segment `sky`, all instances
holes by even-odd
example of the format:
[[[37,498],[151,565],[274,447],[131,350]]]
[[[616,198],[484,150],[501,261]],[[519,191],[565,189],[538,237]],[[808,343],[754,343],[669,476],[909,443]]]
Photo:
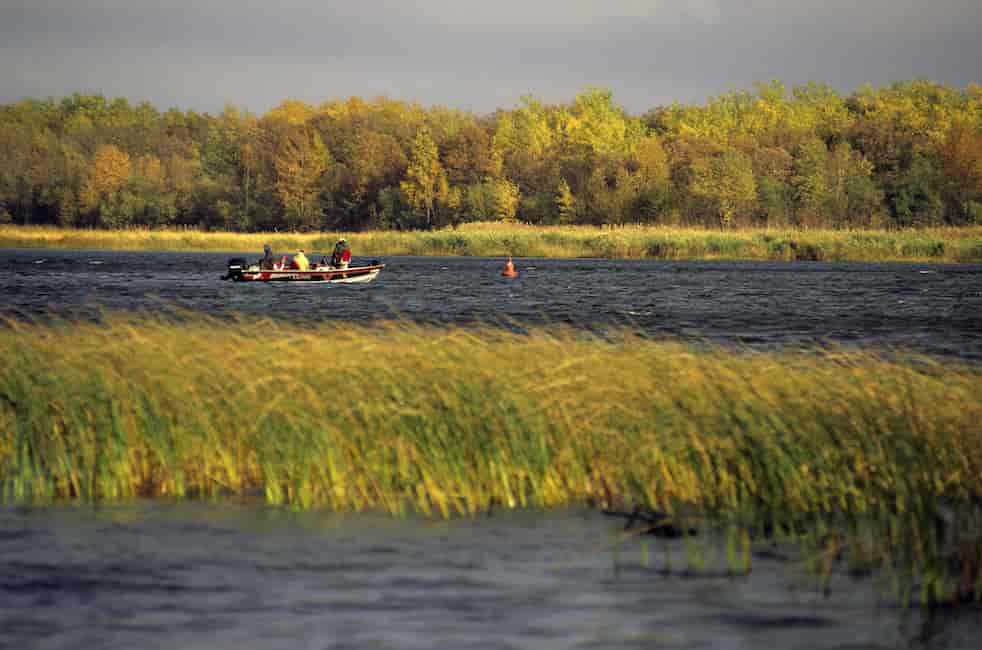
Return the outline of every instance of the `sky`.
[[[356,96],[368,100],[379,96],[488,114],[520,105],[523,96],[532,95],[546,103],[569,103],[587,86],[611,89],[615,102],[635,115],[675,101],[700,104],[723,92],[752,89],[754,82],[778,79],[790,87],[812,81],[825,82],[846,95],[867,82],[875,86],[921,77],[961,87],[982,81],[982,0],[453,0],[0,0],[0,104],[27,97],[57,99],[78,91],[149,102],[162,111],[172,107],[215,113],[230,105],[260,115],[289,98],[315,104]]]

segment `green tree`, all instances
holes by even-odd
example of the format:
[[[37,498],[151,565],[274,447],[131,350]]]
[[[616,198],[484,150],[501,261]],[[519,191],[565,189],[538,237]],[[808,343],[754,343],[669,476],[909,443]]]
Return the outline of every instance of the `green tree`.
[[[80,209],[78,198],[76,192],[69,187],[62,189],[59,202],[58,225],[64,227],[73,227],[78,225]]]
[[[221,221],[228,229],[246,230],[252,227],[252,206],[259,168],[258,150],[260,137],[259,126],[256,119],[247,114],[243,116],[234,107],[226,106],[221,115],[210,121],[202,156],[205,175],[216,183],[213,190],[224,204],[218,212],[222,215]]]
[[[180,225],[195,225],[194,205],[195,191],[199,180],[201,165],[197,147],[193,147],[185,152],[171,154],[162,164],[164,168],[164,183],[165,191],[170,194],[174,207],[174,216],[173,223]]]
[[[918,227],[939,224],[943,217],[944,205],[938,189],[937,169],[926,156],[918,155],[913,158],[909,167],[896,175],[887,185],[885,193],[893,222],[898,227]]]
[[[577,201],[570,188],[565,178],[561,178],[556,193],[555,201],[560,224],[572,224],[577,222]]]
[[[826,207],[836,227],[843,227],[851,224],[866,226],[871,224],[872,216],[881,209],[883,196],[872,180],[872,165],[845,142],[836,145],[830,153],[828,161],[828,171],[830,195]]]
[[[633,201],[631,218],[646,222],[653,222],[657,220],[669,202],[671,193],[670,172],[670,162],[666,151],[661,141],[657,136],[651,135],[640,141],[629,163],[637,168],[633,184],[637,195]]]
[[[443,158],[449,184],[454,185],[467,185],[480,182],[487,178],[499,178],[502,173],[502,157],[494,150],[489,130],[475,121],[465,125],[445,141],[442,148],[444,152]]]
[[[794,161],[793,157],[784,149],[779,147],[756,147],[752,154],[754,174],[757,180],[758,194],[757,201],[762,222],[769,226],[787,226],[791,221],[794,208],[794,198],[793,189],[789,183]]]
[[[517,185],[505,179],[495,179],[487,181],[489,187],[495,217],[502,221],[511,222],[515,221],[516,213],[519,202],[520,195],[520,191]]]
[[[714,206],[719,218],[719,224],[725,228],[731,227],[736,217],[750,210],[754,205],[757,190],[750,158],[742,152],[732,149],[726,149],[722,154],[696,160],[692,165],[692,174],[690,188],[693,193],[710,201]]]
[[[824,210],[830,197],[829,176],[828,172],[829,160],[828,150],[823,142],[817,139],[812,139],[798,146],[795,153],[793,173],[790,180],[794,190],[795,203],[798,213],[798,218],[806,225],[829,225],[824,222]]]
[[[277,146],[274,161],[276,176],[275,190],[285,212],[287,225],[294,228],[307,229],[320,227],[321,210],[317,200],[319,195],[320,180],[330,164],[329,153],[318,135],[307,126],[295,126],[288,129],[282,136]]]
[[[571,107],[558,116],[558,129],[562,134],[568,146],[580,151],[586,150],[602,156],[625,157],[632,152],[643,137],[643,130],[639,120],[631,117],[621,108],[614,104],[611,90],[596,88],[589,88],[579,94]]]
[[[438,202],[445,201],[449,190],[446,174],[439,160],[437,147],[428,129],[424,127],[419,130],[414,142],[405,178],[399,185],[404,199],[409,208],[425,216],[424,226],[431,229],[434,225],[434,211]]]

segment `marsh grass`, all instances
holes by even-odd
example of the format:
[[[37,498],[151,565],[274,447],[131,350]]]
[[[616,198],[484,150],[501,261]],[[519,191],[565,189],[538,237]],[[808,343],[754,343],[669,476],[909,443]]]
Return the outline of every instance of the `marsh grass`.
[[[809,569],[827,580],[836,562],[858,571],[884,567],[907,597],[920,589],[921,602],[982,594],[978,571],[982,536],[978,506],[963,507],[982,496],[982,374],[977,367],[896,352],[886,354],[840,349],[760,353],[650,340],[621,329],[598,335],[557,328],[516,333],[492,328],[434,328],[399,322],[358,327],[337,323],[299,328],[270,320],[252,323],[184,314],[156,317],[105,313],[98,322],[3,323],[0,327],[0,493],[4,502],[33,503],[64,499],[88,502],[146,496],[217,498],[239,494],[262,495],[269,503],[350,511],[371,510],[445,517],[483,513],[498,507],[548,507],[583,504],[624,509],[639,505],[662,511],[687,526],[696,518],[718,527],[725,542],[719,555],[736,574],[751,570],[751,546],[765,539],[792,541],[804,549]],[[707,545],[685,540],[686,563],[697,570],[706,565]]]
[[[289,252],[301,247],[309,251],[330,252],[338,238],[345,235],[356,255],[476,256],[593,257],[620,259],[721,259],[882,262],[893,261],[982,263],[982,227],[920,229],[908,231],[755,229],[728,231],[647,226],[594,227],[576,226],[532,226],[520,224],[475,223],[437,231],[372,231],[360,233],[226,233],[189,230],[67,230],[48,227],[0,226],[0,248],[30,247],[88,249],[218,251],[235,252],[261,251],[264,243],[269,243],[275,252]]]
[[[408,506],[445,515],[483,511],[496,502],[507,506],[637,502],[670,511],[681,503],[728,513],[763,506],[776,518],[827,512],[863,513],[880,508],[917,511],[940,495],[982,495],[982,406],[979,401],[982,378],[977,368],[912,356],[885,356],[840,349],[774,353],[730,351],[648,340],[623,330],[596,336],[559,328],[516,334],[496,329],[430,328],[404,323],[358,328],[333,323],[304,329],[275,322],[217,321],[202,317],[157,318],[108,314],[101,323],[64,322],[30,326],[9,320],[0,331],[5,370],[0,381],[0,479],[6,499],[111,498],[139,495],[213,495],[261,490],[271,502],[344,509],[381,508],[398,513]]]

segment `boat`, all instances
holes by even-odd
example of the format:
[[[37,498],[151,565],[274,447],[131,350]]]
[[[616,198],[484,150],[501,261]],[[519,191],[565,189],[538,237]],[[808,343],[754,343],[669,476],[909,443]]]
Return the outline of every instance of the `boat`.
[[[261,269],[258,263],[249,264],[245,258],[230,258],[226,275],[221,276],[221,280],[231,280],[237,282],[299,282],[322,283],[365,283],[374,280],[386,265],[376,260],[366,264],[350,265],[345,268],[335,267],[325,263],[313,265],[307,270],[292,269],[286,264],[284,269],[277,265],[272,269]]]

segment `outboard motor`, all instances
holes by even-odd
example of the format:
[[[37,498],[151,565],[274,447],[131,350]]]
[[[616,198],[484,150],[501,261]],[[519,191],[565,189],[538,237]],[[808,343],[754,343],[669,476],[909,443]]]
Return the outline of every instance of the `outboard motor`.
[[[241,281],[243,272],[247,267],[248,263],[245,258],[230,258],[228,261],[227,274],[221,277],[222,280],[226,280]]]

